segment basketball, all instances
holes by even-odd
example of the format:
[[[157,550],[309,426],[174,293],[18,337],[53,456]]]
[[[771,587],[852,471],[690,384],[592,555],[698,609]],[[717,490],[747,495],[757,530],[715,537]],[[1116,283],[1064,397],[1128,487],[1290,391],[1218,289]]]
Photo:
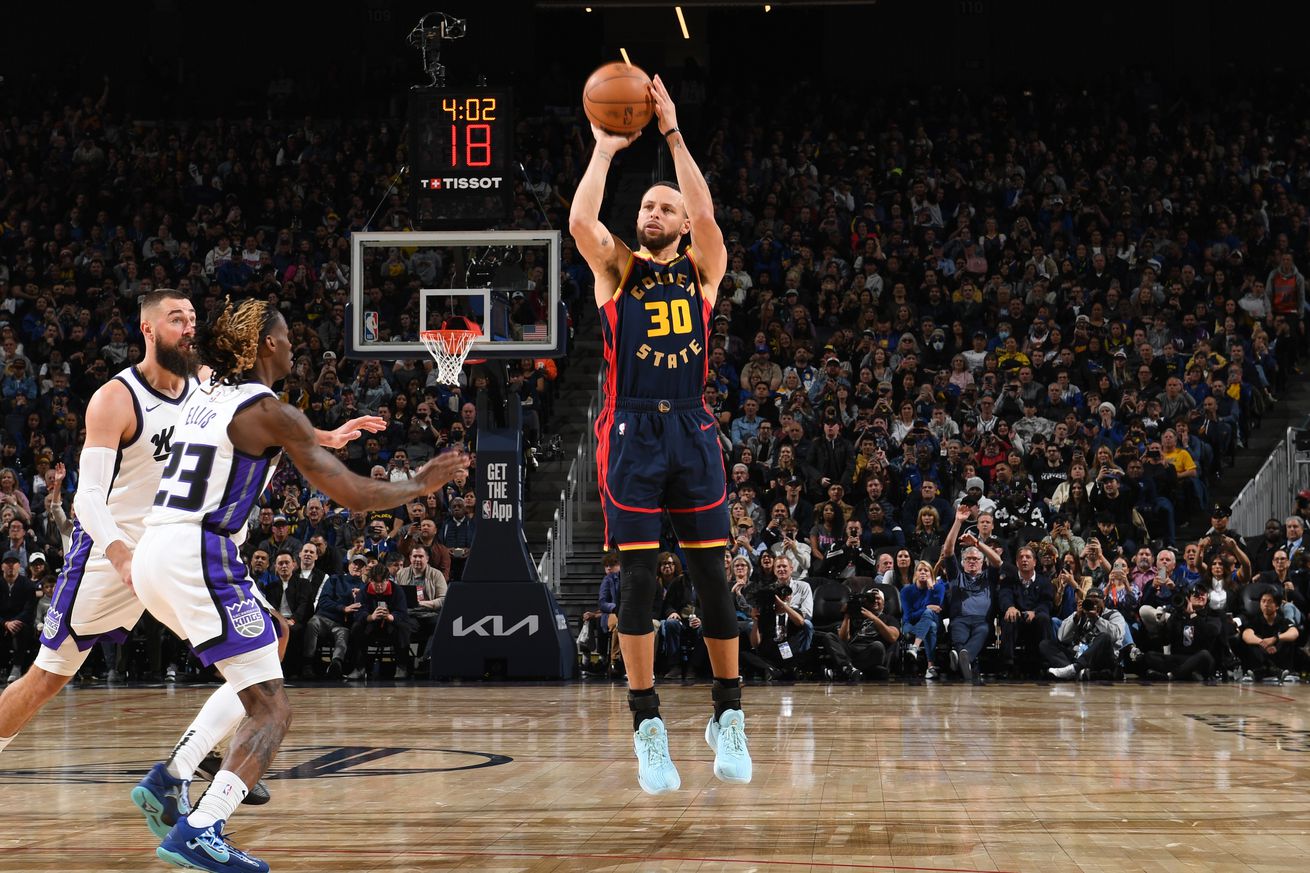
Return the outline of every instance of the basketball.
[[[621,62],[612,62],[602,66],[591,74],[584,87],[583,106],[589,120],[606,131],[618,134],[632,134],[644,128],[654,114],[654,104],[649,92],[650,79],[644,71],[636,66]]]

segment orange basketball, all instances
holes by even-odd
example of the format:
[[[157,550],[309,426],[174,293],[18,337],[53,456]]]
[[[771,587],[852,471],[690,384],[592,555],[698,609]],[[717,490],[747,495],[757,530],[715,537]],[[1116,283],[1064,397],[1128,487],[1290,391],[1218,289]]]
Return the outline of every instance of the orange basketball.
[[[654,113],[654,103],[648,91],[650,80],[646,73],[636,66],[621,62],[611,62],[602,66],[592,73],[584,86],[583,107],[589,120],[606,131],[618,134],[630,134],[641,130],[650,120]]]

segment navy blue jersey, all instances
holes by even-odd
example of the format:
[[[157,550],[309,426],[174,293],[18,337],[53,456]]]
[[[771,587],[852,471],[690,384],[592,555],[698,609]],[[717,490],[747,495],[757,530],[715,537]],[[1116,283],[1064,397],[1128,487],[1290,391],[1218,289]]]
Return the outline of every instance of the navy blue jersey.
[[[632,254],[613,298],[601,307],[606,395],[611,404],[617,397],[676,401],[701,397],[708,372],[708,340],[713,311],[704,294],[691,248],[666,264],[636,253]]]

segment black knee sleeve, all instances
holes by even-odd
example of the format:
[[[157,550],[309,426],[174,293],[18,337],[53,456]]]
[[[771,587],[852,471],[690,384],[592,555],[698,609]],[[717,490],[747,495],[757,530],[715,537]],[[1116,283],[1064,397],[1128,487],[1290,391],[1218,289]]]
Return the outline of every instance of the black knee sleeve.
[[[703,637],[708,639],[725,640],[736,639],[739,635],[735,608],[724,565],[723,551],[718,548],[690,548],[685,550],[688,574],[699,595]]]
[[[641,549],[621,552],[620,598],[617,629],[621,634],[638,636],[651,634],[653,630],[651,612],[656,590],[656,569],[657,551],[653,549]]]

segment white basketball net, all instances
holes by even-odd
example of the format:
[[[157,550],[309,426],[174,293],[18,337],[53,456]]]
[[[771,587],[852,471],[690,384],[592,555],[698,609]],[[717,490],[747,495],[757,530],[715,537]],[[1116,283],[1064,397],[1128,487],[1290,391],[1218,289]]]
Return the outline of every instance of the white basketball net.
[[[463,364],[470,351],[472,343],[479,335],[477,331],[467,330],[428,330],[421,334],[422,341],[436,362],[438,382],[452,386],[458,385]]]

